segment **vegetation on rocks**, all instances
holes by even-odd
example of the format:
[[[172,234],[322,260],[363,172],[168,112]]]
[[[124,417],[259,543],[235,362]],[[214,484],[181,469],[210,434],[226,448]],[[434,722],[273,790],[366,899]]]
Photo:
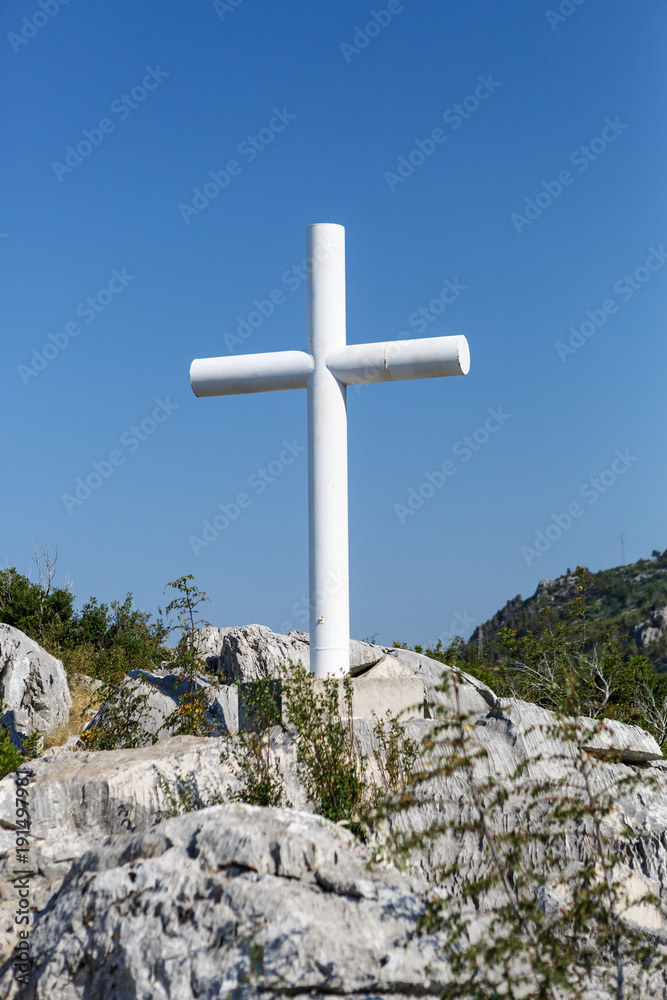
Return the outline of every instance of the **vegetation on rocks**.
[[[414,647],[419,651],[450,666],[457,666],[488,684],[500,697],[516,697],[565,714],[617,719],[625,723],[639,725],[651,732],[661,746],[667,743],[667,675],[654,669],[647,657],[638,654],[635,646],[615,630],[611,623],[601,623],[596,602],[596,578],[583,567],[578,567],[570,579],[568,602],[560,607],[547,603],[531,618],[535,629],[519,629],[504,624],[496,633],[493,645],[480,655],[478,648],[458,637],[447,648],[439,642],[434,648]]]
[[[273,747],[276,728],[283,729],[279,685],[271,678],[264,678],[244,685],[239,691],[239,709],[244,713],[246,724],[236,735],[227,734],[227,746],[220,758],[229,765],[239,781],[239,787],[230,793],[230,800],[261,806],[274,806],[289,805],[284,799],[284,780]]]
[[[423,933],[443,932],[445,954],[455,978],[441,993],[446,1000],[516,1000],[527,997],[543,1000],[583,1000],[590,997],[621,1000],[662,995],[667,982],[667,954],[635,922],[640,911],[659,913],[659,900],[633,878],[628,863],[628,843],[634,839],[641,856],[651,835],[638,829],[619,830],[611,815],[622,796],[643,795],[657,788],[656,774],[620,765],[619,754],[605,753],[605,764],[585,749],[593,733],[604,733],[604,721],[584,727],[581,720],[555,712],[539,729],[540,741],[552,751],[532,754],[501,780],[475,733],[476,716],[462,709],[456,672],[443,678],[440,691],[453,696],[454,707],[431,706],[437,721],[420,748],[418,765],[399,794],[383,801],[384,816],[392,820],[386,840],[393,855],[408,861],[416,849],[424,850],[444,839],[450,843],[449,860],[439,868],[435,890],[420,923]],[[462,810],[436,810],[434,820],[419,821],[437,780],[466,797]],[[461,854],[476,852],[475,873],[462,875]]]
[[[238,780],[226,799],[267,806],[287,805],[278,745],[291,740],[300,781],[313,811],[352,830],[376,857],[410,864],[416,850],[437,853],[444,842],[449,846],[431,887],[419,930],[437,935],[454,978],[441,995],[452,1000],[588,1000],[589,996],[622,999],[663,995],[666,982],[665,951],[658,933],[649,935],[636,914],[649,912],[660,926],[660,905],[629,865],[631,847],[641,857],[650,850],[650,831],[617,823],[618,800],[653,794],[657,772],[644,763],[630,767],[615,750],[592,751],[591,739],[606,732],[605,718],[644,726],[663,744],[667,738],[667,679],[620,632],[601,624],[593,576],[580,567],[569,578],[566,608],[545,604],[522,630],[505,623],[486,654],[460,639],[446,648],[415,649],[445,664],[438,702],[429,706],[432,721],[421,744],[410,738],[400,720],[390,715],[375,719],[372,762],[355,736],[350,679],[317,681],[300,665],[288,665],[274,676],[243,685],[239,693],[245,723],[238,735],[228,735],[222,757]],[[91,599],[78,614],[51,590],[39,600],[29,581],[5,570],[2,613],[34,629],[57,652],[68,651],[70,665],[83,657],[103,682],[104,713],[98,726],[82,738],[89,749],[141,746],[156,738],[140,726],[147,696],[135,684],[118,682],[133,667],[158,665],[168,627],[131,608],[131,599],[108,608]],[[502,698],[516,697],[548,709],[534,745],[549,747],[549,754],[527,751],[513,771],[499,777],[477,727],[510,725],[502,707],[481,714],[462,708],[463,670],[486,683]],[[176,612],[181,635],[171,659],[186,692],[165,725],[181,734],[208,735],[207,696],[194,682],[203,669],[198,642],[203,594],[188,575],[168,584],[177,592],[166,613]],[[222,802],[218,789],[200,792],[192,775],[179,774],[173,784],[157,772],[169,817]],[[0,768],[15,769],[23,757],[0,732]]]

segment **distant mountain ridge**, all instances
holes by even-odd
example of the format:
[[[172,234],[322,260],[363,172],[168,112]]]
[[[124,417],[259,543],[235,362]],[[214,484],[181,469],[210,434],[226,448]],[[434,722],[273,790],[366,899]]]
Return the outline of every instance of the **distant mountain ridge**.
[[[652,558],[594,573],[588,595],[588,601],[592,608],[590,627],[590,646],[598,642],[606,628],[610,629],[628,644],[632,651],[645,656],[661,672],[667,671],[667,550],[661,554],[655,549]],[[569,569],[566,574],[554,580],[541,580],[533,595],[525,600],[519,595],[510,600],[491,618],[476,629],[467,644],[470,653],[483,647],[484,653],[494,658],[501,655],[497,639],[498,630],[506,626],[515,629],[518,635],[541,628],[540,610],[549,606],[554,624],[568,618],[568,606],[575,595],[575,576]]]

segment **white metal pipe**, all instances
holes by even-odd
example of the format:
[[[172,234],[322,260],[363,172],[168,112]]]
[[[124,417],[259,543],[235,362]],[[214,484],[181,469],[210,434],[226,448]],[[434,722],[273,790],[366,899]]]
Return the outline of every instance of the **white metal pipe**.
[[[345,346],[331,353],[328,359],[328,367],[338,380],[347,385],[376,382],[460,375],[468,373],[470,366],[470,353],[466,338],[461,335]]]
[[[193,360],[190,370],[190,383],[195,395],[201,397],[303,388],[307,387],[309,377],[314,367],[313,359],[309,354],[299,351],[284,351],[271,353],[199,359]]]
[[[314,361],[314,369],[308,381],[309,479],[309,536],[310,671],[317,677],[342,676],[349,671],[349,592],[346,389],[327,366],[328,357],[334,351],[344,348],[346,339],[344,227],[334,224],[316,224],[307,228],[307,254],[310,270],[307,286],[308,310],[308,350]]]

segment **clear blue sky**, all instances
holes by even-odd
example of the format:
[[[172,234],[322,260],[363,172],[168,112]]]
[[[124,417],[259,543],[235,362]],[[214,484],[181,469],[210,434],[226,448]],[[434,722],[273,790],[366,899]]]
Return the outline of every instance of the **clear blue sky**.
[[[59,546],[59,579],[70,573],[79,603],[93,593],[106,602],[132,591],[139,606],[154,611],[167,581],[190,571],[210,596],[209,619],[219,625],[260,622],[275,628],[306,627],[307,539],[306,399],[302,391],[199,400],[189,390],[188,367],[194,357],[305,348],[305,285],[299,276],[309,222],[337,222],[347,227],[348,342],[462,333],[470,340],[473,367],[468,377],[370,386],[349,392],[352,635],[425,642],[472,629],[507,600],[581,563],[595,570],[620,563],[619,534],[625,532],[627,561],[667,547],[664,396],[667,215],[665,208],[665,48],[667,13],[659,0],[560,2],[468,0],[232,2],[108,2],[7,0],[0,15],[3,89],[2,320],[2,565],[28,572],[33,540]],[[191,541],[241,491],[253,503],[203,548]],[[275,308],[238,347],[236,328],[277,290]],[[254,474],[278,460],[287,440],[297,455],[261,492]],[[449,459],[457,471],[429,489],[428,478]]]

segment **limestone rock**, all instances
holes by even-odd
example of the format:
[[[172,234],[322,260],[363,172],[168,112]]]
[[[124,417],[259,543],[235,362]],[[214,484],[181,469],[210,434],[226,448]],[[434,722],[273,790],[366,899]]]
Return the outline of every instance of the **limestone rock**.
[[[249,625],[222,630],[222,640],[219,648],[217,670],[221,677],[228,683],[239,681],[250,681],[273,675],[277,667],[284,666],[291,662],[309,666],[309,644],[294,634],[283,635],[274,633],[263,625]]]
[[[346,831],[310,814],[238,805],[217,806],[163,823],[149,832],[116,839],[94,849],[75,862],[63,888],[41,917],[31,944],[35,966],[21,1000],[75,1000],[112,996],[122,1000],[185,1000],[229,995],[240,989],[247,998],[276,992],[367,996],[438,995],[450,976],[435,936],[411,936],[425,907],[418,888],[394,869],[367,867],[365,854]],[[18,995],[9,962],[0,972],[0,993],[10,1000]]]
[[[200,654],[207,664],[208,669],[218,672],[228,683],[236,681],[249,681],[272,675],[277,667],[286,666],[289,662],[300,663],[308,669],[310,665],[310,650],[308,633],[292,631],[285,634],[275,633],[265,626],[257,625],[217,628],[210,626],[200,630]],[[360,673],[377,663],[387,652],[386,648],[351,639],[350,646],[350,666],[352,674]]]
[[[200,649],[209,669],[215,670],[229,683],[237,681],[248,681],[275,675],[276,669],[289,663],[300,663],[308,669],[310,664],[309,637],[307,633],[295,631],[284,634],[273,633],[267,626],[251,625],[239,627],[219,628],[208,627],[200,631]],[[410,650],[386,647],[353,640],[350,644],[350,674],[354,677],[358,676],[383,678],[420,677],[424,683],[427,699],[437,704],[449,703],[449,698],[436,690],[446,667],[440,662]],[[463,673],[460,694],[463,710],[484,712],[498,703],[497,697],[485,684]]]
[[[364,673],[363,677],[391,677],[396,678],[414,676],[423,680],[427,700],[436,705],[454,705],[455,701],[453,690],[446,694],[438,690],[443,673],[451,675],[450,668],[435,660],[413,651],[397,648],[385,648],[383,657]],[[493,691],[480,681],[467,674],[463,673],[459,675],[458,686],[460,710],[466,712],[487,712],[489,708],[500,703]]]
[[[525,760],[544,761],[550,764],[572,757],[576,745],[565,742],[558,736],[556,718],[549,710],[517,699],[505,699],[497,708],[478,720],[478,726],[501,733],[511,744],[517,763]],[[600,751],[599,756],[604,760],[606,751],[611,751],[611,759],[623,763],[644,763],[663,759],[659,746],[653,737],[640,727],[609,719],[597,720],[583,717],[577,721],[581,729],[581,745],[593,753]]]
[[[26,735],[34,731],[45,734],[68,722],[70,708],[72,703],[65,671],[62,662],[51,655],[21,631],[7,624],[0,623],[0,700],[5,710],[17,713],[6,720],[19,733]]]
[[[645,763],[664,759],[660,748],[653,736],[639,726],[624,724],[612,719],[597,720],[581,719],[582,724],[590,730],[594,730],[592,737],[585,740],[585,749],[603,756],[606,749],[612,751],[615,758],[625,763]]]
[[[642,649],[654,642],[658,641],[664,637],[667,631],[667,606],[657,609],[650,613],[649,617],[634,628],[633,635],[638,647]]]
[[[32,951],[38,965],[22,998],[74,1000],[111,996],[129,1000],[225,996],[237,989],[248,1000],[278,992],[381,998],[436,994],[448,979],[436,938],[409,938],[424,902],[423,887],[389,867],[367,868],[365,851],[342,829],[311,815],[297,766],[296,748],[289,734],[274,729],[271,746],[282,771],[289,810],[263,810],[236,805],[206,805],[227,798],[239,782],[221,756],[228,744],[226,737],[170,737],[142,749],[87,753],[59,747],[30,762],[32,905],[37,912]],[[608,827],[624,838],[625,881],[636,900],[648,889],[664,908],[637,906],[630,915],[635,925],[657,940],[667,940],[667,768],[652,737],[639,728],[606,720],[599,734],[594,720],[581,720],[592,755],[591,788],[616,795]],[[516,699],[500,702],[488,688],[464,674],[458,686],[462,709],[472,712],[470,739],[484,754],[477,763],[478,775],[507,783],[519,765],[535,781],[561,774],[575,750],[555,734],[552,713]],[[256,625],[215,635],[211,642],[239,651],[226,667],[241,681],[273,669],[276,651],[291,660],[297,644],[308,649],[304,633],[278,637]],[[0,951],[6,956],[15,943],[15,892],[10,880],[15,860],[16,803],[13,775],[0,780]],[[414,652],[367,645],[359,680],[413,678],[449,705],[453,696],[435,691],[444,665]],[[416,851],[409,871],[426,880],[456,859],[462,878],[479,876],[483,860],[477,835],[445,839]],[[469,776],[459,773],[429,782],[412,820],[425,826],[469,817]],[[176,706],[177,679],[166,671],[131,676],[165,700],[161,713]],[[354,736],[367,758],[368,778],[380,781],[372,720],[354,719]],[[638,774],[657,776],[657,785],[626,792],[617,783],[630,772],[623,760],[645,764]],[[404,734],[419,742],[437,726],[433,719],[416,719],[403,725]],[[507,830],[526,822],[521,802],[510,796],[502,820]],[[15,997],[12,970],[8,962],[0,972],[0,997]],[[179,787],[200,810],[168,820],[178,803]],[[573,858],[590,833],[580,824],[567,835]],[[231,730],[234,704],[219,705],[214,718]],[[551,804],[546,799],[530,819],[548,828]],[[237,686],[220,684],[218,698],[233,697]],[[389,823],[389,839],[397,833],[405,816]],[[609,748],[620,753],[612,762],[603,758]],[[558,886],[547,891],[558,906]]]
[[[10,738],[15,747],[19,749],[23,747],[24,742],[35,730],[31,722],[31,718],[29,712],[23,709],[12,709],[3,713],[0,719],[0,725],[9,731]]]

